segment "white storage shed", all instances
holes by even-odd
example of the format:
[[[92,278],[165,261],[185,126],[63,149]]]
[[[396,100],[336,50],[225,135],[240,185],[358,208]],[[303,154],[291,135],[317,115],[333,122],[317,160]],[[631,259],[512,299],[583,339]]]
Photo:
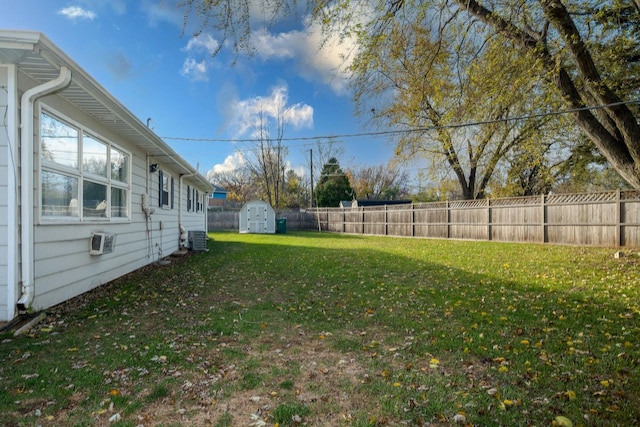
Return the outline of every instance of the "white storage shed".
[[[275,234],[276,221],[274,209],[266,202],[257,200],[247,202],[242,208],[239,217],[239,233],[246,233]]]

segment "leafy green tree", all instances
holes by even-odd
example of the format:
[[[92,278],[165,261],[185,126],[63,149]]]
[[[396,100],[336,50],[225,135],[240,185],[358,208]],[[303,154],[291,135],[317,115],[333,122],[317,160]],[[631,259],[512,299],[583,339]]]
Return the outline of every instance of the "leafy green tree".
[[[307,188],[304,184],[302,177],[299,176],[291,169],[286,172],[285,180],[285,184],[283,196],[281,199],[282,206],[288,208],[297,208],[304,207],[309,205],[308,201],[309,197]]]
[[[564,193],[603,191],[610,191],[616,189],[627,189],[630,187],[611,166],[604,157],[600,154],[591,141],[583,137],[578,143],[571,148],[569,157],[560,165],[556,174],[555,181],[554,191]]]
[[[640,189],[640,128],[637,105],[633,106],[630,102],[639,96],[640,86],[627,84],[637,79],[640,71],[640,1],[615,1],[598,2],[543,0],[524,3],[508,2],[480,2],[476,0],[457,0],[458,6],[483,23],[488,37],[498,37],[512,42],[520,55],[530,57],[539,67],[539,77],[552,83],[567,108],[575,110],[573,114],[575,122],[617,171],[634,187]],[[606,106],[601,109],[585,109],[584,106]]]
[[[571,112],[573,121],[619,174],[634,188],[640,189],[640,131],[638,98],[640,94],[640,0],[537,0],[514,2],[494,0],[403,0],[397,1],[371,0],[284,0],[274,2],[262,1],[257,5],[266,21],[272,22],[288,14],[306,12],[325,29],[326,35],[357,36],[361,49],[354,49],[358,56],[376,54],[375,45],[387,41],[397,22],[411,14],[422,17],[431,24],[423,42],[431,43],[436,49],[442,46],[464,46],[471,40],[478,48],[477,53],[480,58],[487,47],[502,46],[503,57],[495,56],[493,60],[508,67],[513,63],[529,63],[527,67],[517,66],[521,81],[529,81],[552,106],[556,98]],[[256,25],[265,25],[250,19],[256,7],[243,0],[182,0],[186,22],[198,21],[203,29],[217,29],[224,40],[220,47],[230,45],[238,52],[252,51],[251,34]],[[433,68],[451,66],[452,62],[422,63],[422,75],[427,76]],[[496,67],[474,69],[475,78],[489,80]],[[544,113],[537,103],[532,103],[529,113]],[[460,123],[443,116],[440,123]],[[485,98],[490,100],[494,93],[487,89]],[[466,180],[470,190],[472,174],[468,174]],[[509,103],[499,103],[500,111]],[[410,52],[411,43],[403,44]]]
[[[514,151],[513,155],[509,157],[507,176],[504,184],[490,193],[494,197],[529,196],[549,193],[553,188],[554,181],[551,168],[548,160],[543,153],[537,153],[522,147],[517,147]]]
[[[416,161],[416,157],[424,158],[433,168],[446,168],[459,184],[461,197],[465,199],[483,198],[495,172],[516,147],[542,135],[552,121],[546,117],[534,117],[519,121],[508,121],[509,116],[524,114],[525,110],[535,103],[542,104],[539,87],[521,76],[529,69],[529,63],[513,55],[506,57],[503,46],[493,41],[479,45],[481,30],[457,29],[467,32],[470,40],[461,45],[457,39],[439,40],[428,14],[407,11],[390,23],[384,38],[373,39],[365,44],[362,52],[353,64],[356,101],[362,110],[371,111],[379,124],[407,130],[400,138],[396,147],[396,155]],[[484,124],[471,127],[455,127],[448,124],[481,122]],[[376,106],[369,107],[373,93]]]
[[[353,190],[347,176],[341,168],[336,158],[332,157],[323,166],[318,183],[315,188],[315,196],[318,207],[338,207],[341,201],[353,199]]]

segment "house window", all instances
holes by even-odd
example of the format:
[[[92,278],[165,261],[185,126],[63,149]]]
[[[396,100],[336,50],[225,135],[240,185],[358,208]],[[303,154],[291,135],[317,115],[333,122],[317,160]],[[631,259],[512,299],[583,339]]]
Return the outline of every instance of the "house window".
[[[128,198],[129,192],[129,156],[124,152],[113,146],[110,149],[111,188],[111,218],[127,218],[129,202]]]
[[[48,219],[72,219],[84,221],[107,220],[113,218],[128,218],[130,185],[129,170],[130,155],[80,126],[73,125],[43,111],[40,116],[41,183],[42,217]]]
[[[174,205],[174,181],[172,176],[166,172],[160,169],[159,174],[159,207],[167,209],[173,209]]]
[[[77,170],[78,165],[79,151],[79,130],[44,113],[41,116],[41,150],[43,163],[46,162],[61,167]]]
[[[199,212],[203,210],[204,193],[201,195],[199,191],[192,187],[188,185],[187,188],[187,212]]]
[[[102,178],[107,178],[107,169],[108,145],[85,133],[82,140],[82,149],[83,172],[88,175],[95,175]]]
[[[79,183],[79,178],[44,170],[42,172],[42,195],[43,215],[50,216],[79,217],[78,191]]]

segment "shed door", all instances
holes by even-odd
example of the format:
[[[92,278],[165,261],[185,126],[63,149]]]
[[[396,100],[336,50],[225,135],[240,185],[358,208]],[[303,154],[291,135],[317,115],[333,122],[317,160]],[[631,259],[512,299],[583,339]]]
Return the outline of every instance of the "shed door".
[[[247,229],[249,233],[267,233],[267,208],[263,206],[248,206],[247,219],[248,223],[247,225]]]

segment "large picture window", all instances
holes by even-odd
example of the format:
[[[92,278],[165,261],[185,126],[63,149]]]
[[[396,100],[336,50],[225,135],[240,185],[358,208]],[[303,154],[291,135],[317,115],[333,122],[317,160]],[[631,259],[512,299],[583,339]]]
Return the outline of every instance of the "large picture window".
[[[43,110],[40,116],[41,186],[41,214],[44,219],[71,219],[83,221],[102,221],[114,218],[128,218],[130,185],[129,171],[130,155],[119,148],[80,126],[73,125]]]

